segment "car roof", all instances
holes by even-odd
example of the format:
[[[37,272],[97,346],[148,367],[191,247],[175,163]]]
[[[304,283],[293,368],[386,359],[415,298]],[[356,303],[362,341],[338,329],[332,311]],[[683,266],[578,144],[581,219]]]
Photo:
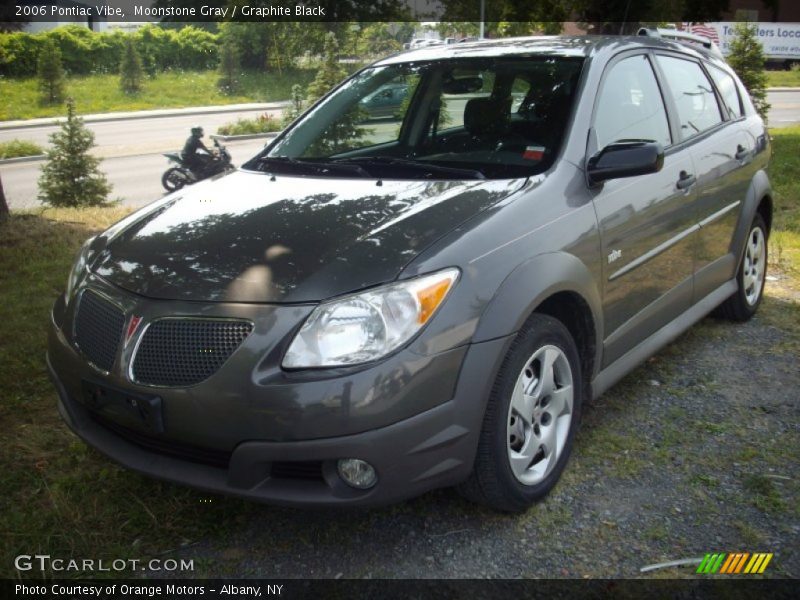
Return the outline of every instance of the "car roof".
[[[413,49],[390,56],[375,63],[379,66],[410,62],[443,60],[463,58],[487,58],[542,55],[573,57],[588,57],[601,54],[645,47],[667,49],[717,62],[719,60],[704,48],[651,36],[539,36],[483,40],[447,45],[442,45]]]

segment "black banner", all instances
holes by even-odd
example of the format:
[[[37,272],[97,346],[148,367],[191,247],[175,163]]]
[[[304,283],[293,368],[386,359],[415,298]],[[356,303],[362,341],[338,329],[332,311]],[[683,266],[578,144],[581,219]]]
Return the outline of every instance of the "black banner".
[[[171,579],[107,580],[24,580],[20,581],[4,580],[2,586],[3,598],[120,599],[144,598],[193,599],[235,598],[250,600],[258,598],[313,599],[362,598],[380,600],[429,598],[482,600],[487,599],[517,600],[524,598],[570,599],[575,598],[676,598],[686,599],[703,598],[749,599],[762,597],[777,598],[793,598],[796,582],[789,580],[764,580],[737,576],[723,579],[641,580],[295,580],[244,579],[184,580]]]
[[[117,23],[158,22],[220,22],[229,21],[252,22],[304,21],[345,22],[395,21],[500,22],[642,22],[661,23],[666,22],[737,20],[734,0],[483,0],[341,0],[4,0],[0,12],[0,23],[49,22],[95,24],[100,22]],[[798,20],[792,0],[770,0],[758,10],[760,21],[787,21]]]

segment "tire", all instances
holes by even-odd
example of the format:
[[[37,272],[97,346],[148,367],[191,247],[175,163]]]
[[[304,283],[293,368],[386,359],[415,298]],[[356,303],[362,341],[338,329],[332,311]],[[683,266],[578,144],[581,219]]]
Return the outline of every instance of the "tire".
[[[169,192],[173,192],[178,190],[190,183],[190,179],[184,169],[177,167],[173,167],[164,172],[162,176],[162,186]]]
[[[737,270],[737,291],[718,307],[716,314],[723,318],[738,322],[748,321],[757,311],[762,300],[767,269],[768,260],[768,235],[767,228],[762,216],[757,213],[751,225],[750,231],[745,243],[745,247],[742,258]]]
[[[466,482],[459,486],[460,493],[468,499],[504,512],[522,512],[545,496],[556,484],[568,460],[579,423],[585,387],[583,383],[578,351],[572,336],[561,322],[547,315],[533,314],[520,331],[510,347],[498,374],[487,405],[472,473]],[[561,408],[558,416],[552,413],[556,406]],[[522,418],[523,412],[531,415],[528,419]]]

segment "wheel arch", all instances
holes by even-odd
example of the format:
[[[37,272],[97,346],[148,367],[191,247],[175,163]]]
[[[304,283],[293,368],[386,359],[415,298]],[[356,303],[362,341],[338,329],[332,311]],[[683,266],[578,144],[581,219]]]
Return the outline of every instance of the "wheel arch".
[[[477,342],[516,333],[533,313],[547,314],[560,321],[574,338],[580,354],[584,379],[587,383],[593,379],[601,362],[602,338],[602,306],[596,279],[586,265],[575,256],[564,252],[557,252],[539,255],[517,267],[504,281],[482,315],[473,338]]]
[[[741,260],[750,226],[756,214],[761,214],[767,224],[768,234],[772,224],[773,210],[772,189],[766,172],[762,169],[756,172],[751,181],[744,200],[740,215],[731,243],[731,251],[737,258],[737,263]]]

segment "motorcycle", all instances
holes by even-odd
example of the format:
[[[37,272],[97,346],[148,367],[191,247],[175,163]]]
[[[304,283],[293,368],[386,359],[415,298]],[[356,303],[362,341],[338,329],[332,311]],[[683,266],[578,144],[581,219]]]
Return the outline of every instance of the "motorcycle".
[[[162,176],[162,185],[169,192],[173,192],[186,186],[221,173],[232,171],[236,168],[231,161],[231,156],[227,150],[218,140],[214,139],[215,148],[212,152],[211,158],[203,165],[200,171],[190,169],[186,164],[181,153],[167,153],[163,155],[176,165],[167,169]]]

